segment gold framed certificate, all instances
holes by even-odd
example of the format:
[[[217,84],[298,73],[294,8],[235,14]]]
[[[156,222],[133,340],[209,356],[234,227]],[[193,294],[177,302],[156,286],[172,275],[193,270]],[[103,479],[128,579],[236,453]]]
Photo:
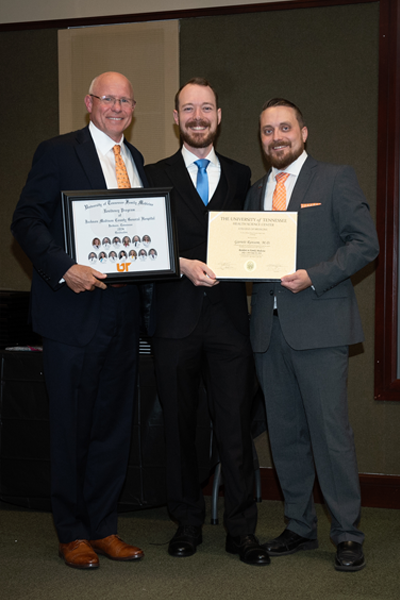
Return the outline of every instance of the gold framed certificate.
[[[261,211],[257,212],[210,211],[208,227],[207,264],[214,272],[218,280],[274,281],[279,280],[283,276],[296,271],[297,253],[297,232],[298,212]]]

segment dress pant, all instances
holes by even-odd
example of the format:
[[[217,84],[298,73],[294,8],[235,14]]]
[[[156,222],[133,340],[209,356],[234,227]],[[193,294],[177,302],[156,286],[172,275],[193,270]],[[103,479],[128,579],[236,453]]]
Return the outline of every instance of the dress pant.
[[[364,536],[357,528],[360,516],[361,504],[359,481],[353,435],[348,418],[347,394],[348,346],[307,350],[294,350],[286,342],[282,333],[278,316],[274,316],[269,349],[263,353],[255,353],[256,370],[265,397],[268,427],[273,458],[285,500],[285,515],[288,520],[287,528],[301,536],[313,539],[317,537],[317,520],[313,500],[313,488],[316,469],[320,486],[331,515],[331,538],[335,544],[351,540],[362,544]]]
[[[136,390],[140,317],[138,288],[132,284],[120,288],[108,287],[105,291],[85,292],[101,294],[100,316],[97,331],[89,343],[83,347],[74,347],[46,338],[44,342],[44,369],[50,404],[51,462],[51,493],[53,516],[60,542],[68,543],[76,539],[98,539],[117,533],[117,502],[125,479],[129,455],[133,412]]]
[[[181,525],[202,526],[205,516],[204,499],[200,488],[195,440],[199,389],[202,379],[206,387],[209,410],[220,458],[225,486],[225,504],[224,523],[229,533],[234,536],[255,533],[257,511],[254,499],[254,473],[250,419],[255,372],[249,337],[241,334],[236,330],[227,314],[222,302],[211,303],[205,293],[200,319],[194,331],[183,339],[153,338],[153,346],[158,390],[163,409],[165,422],[168,508],[171,515]]]

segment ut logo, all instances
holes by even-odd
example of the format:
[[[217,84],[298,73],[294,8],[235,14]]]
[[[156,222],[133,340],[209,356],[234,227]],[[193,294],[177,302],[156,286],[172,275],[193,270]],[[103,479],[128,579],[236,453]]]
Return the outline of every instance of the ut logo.
[[[117,270],[120,272],[129,271],[129,265],[132,263],[128,262],[130,263],[125,263],[121,264],[117,263]]]

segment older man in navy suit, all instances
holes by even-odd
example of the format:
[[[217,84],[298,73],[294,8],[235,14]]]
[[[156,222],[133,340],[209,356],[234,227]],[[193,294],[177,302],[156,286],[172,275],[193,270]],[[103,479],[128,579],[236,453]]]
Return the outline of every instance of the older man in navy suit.
[[[363,341],[363,333],[351,276],[372,261],[379,252],[376,232],[366,201],[351,167],[321,163],[308,156],[304,148],[308,133],[300,110],[291,102],[277,97],[265,104],[260,117],[260,132],[263,149],[272,167],[267,175],[253,185],[246,200],[246,210],[286,210],[298,212],[298,238],[297,271],[283,276],[280,282],[254,283],[252,301],[251,336],[258,376],[265,395],[269,433],[273,457],[285,500],[285,514],[288,521],[285,531],[265,546],[273,557],[318,547],[317,522],[312,495],[316,469],[323,494],[331,515],[331,537],[337,548],[335,566],[336,570],[353,571],[361,569],[365,564],[362,546],[364,535],[358,528],[361,502],[353,435],[348,419],[346,389],[348,366],[348,345]]]
[[[51,458],[51,492],[53,516],[60,543],[58,552],[68,566],[83,569],[92,569],[99,566],[98,553],[115,560],[138,560],[144,555],[141,550],[122,541],[117,534],[117,502],[125,477],[128,460],[137,371],[140,318],[139,290],[136,285],[114,286],[107,285],[106,275],[88,266],[77,264],[64,250],[61,190],[86,190],[118,187],[115,164],[116,148],[122,158],[131,187],[147,186],[142,155],[124,139],[123,132],[131,123],[135,102],[131,83],[120,73],[105,72],[94,79],[84,100],[91,119],[88,127],[41,143],[35,153],[32,168],[13,217],[12,232],[34,265],[31,298],[31,315],[34,329],[43,336],[45,376],[50,402]]]

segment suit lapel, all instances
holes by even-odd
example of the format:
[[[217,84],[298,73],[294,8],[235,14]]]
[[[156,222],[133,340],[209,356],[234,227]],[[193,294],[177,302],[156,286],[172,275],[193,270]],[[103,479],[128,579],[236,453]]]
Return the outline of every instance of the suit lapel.
[[[267,183],[269,177],[270,171],[257,183],[259,184],[254,184],[246,201],[245,209],[248,210],[248,204],[251,211],[264,211],[264,201]]]
[[[219,205],[217,210],[224,210],[226,205],[229,201],[229,200],[235,196],[236,183],[237,181],[236,176],[236,172],[229,161],[224,157],[217,154],[220,163],[221,171],[221,178],[224,174],[227,185],[227,190],[225,196],[222,201]],[[214,196],[209,203],[211,210],[214,210],[213,206],[213,202]]]
[[[102,189],[106,188],[106,184],[101,167],[100,163],[94,143],[87,127],[79,131],[77,137],[78,144],[76,147],[76,152],[90,183],[92,189]]]
[[[130,143],[125,139],[124,142],[127,147],[131,153],[134,162],[143,185],[143,187],[150,187],[143,167],[143,158],[139,151]]]
[[[180,150],[176,154],[165,160],[165,170],[174,188],[177,195],[179,195],[180,201],[186,204],[187,206],[201,223],[204,227],[204,205],[201,199],[193,185],[192,181],[188,172]]]
[[[263,178],[261,182],[257,191],[258,191],[258,199],[257,197],[258,206],[256,210],[260,211],[264,211],[264,202],[266,193],[266,189],[268,180],[271,170],[263,177]]]
[[[293,190],[289,204],[287,208],[288,211],[301,211],[301,205],[306,195],[308,189],[315,175],[315,167],[317,166],[317,162],[312,157],[308,156],[298,176],[297,181]]]

